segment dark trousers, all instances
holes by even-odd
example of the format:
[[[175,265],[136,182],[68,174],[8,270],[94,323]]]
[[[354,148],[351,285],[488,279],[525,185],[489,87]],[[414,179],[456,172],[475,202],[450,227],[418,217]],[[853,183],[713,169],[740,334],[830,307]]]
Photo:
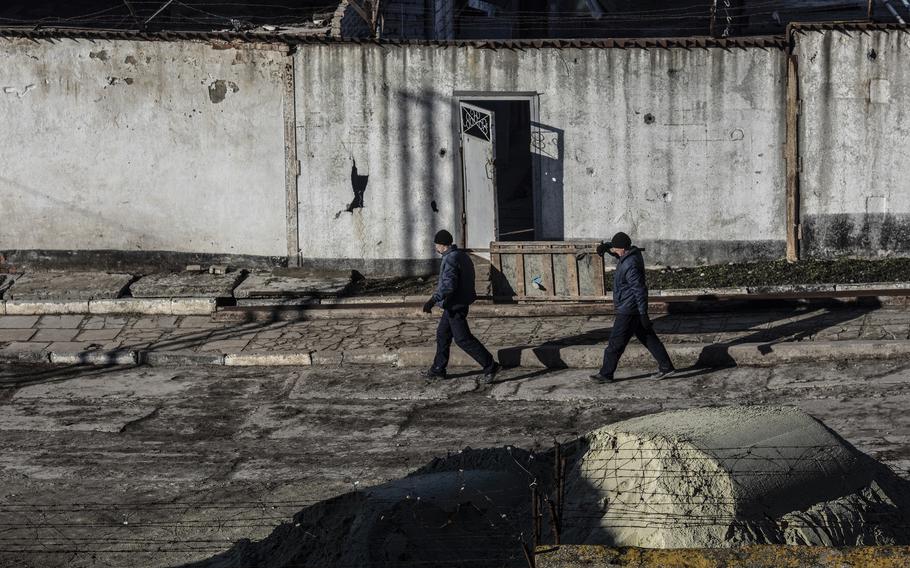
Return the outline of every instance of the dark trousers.
[[[437,371],[444,371],[448,364],[451,344],[453,337],[456,344],[486,370],[493,366],[493,356],[471,332],[467,321],[468,309],[453,310],[445,309],[439,323],[437,330],[437,349],[433,365],[433,369]]]
[[[620,358],[633,335],[645,346],[657,362],[661,371],[668,371],[673,369],[674,367],[664,346],[653,329],[647,330],[641,325],[639,314],[616,314],[609,342],[604,352],[603,363],[600,373],[602,376],[612,378],[616,369]]]

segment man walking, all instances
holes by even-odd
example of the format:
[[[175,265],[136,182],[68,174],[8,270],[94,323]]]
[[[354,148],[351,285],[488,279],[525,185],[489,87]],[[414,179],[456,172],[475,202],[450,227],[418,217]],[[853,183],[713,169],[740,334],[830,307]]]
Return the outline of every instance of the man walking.
[[[447,230],[440,230],[435,236],[434,240],[436,252],[442,255],[442,264],[436,291],[423,307],[424,313],[431,313],[433,307],[437,306],[444,309],[437,330],[437,346],[435,358],[432,367],[423,374],[428,379],[445,378],[452,340],[483,367],[484,383],[491,383],[500,366],[494,359],[492,355],[471,332],[467,320],[469,307],[476,299],[474,266],[468,255],[453,244],[453,237]]]
[[[640,248],[632,246],[630,237],[622,232],[618,232],[609,243],[600,246],[609,250],[610,254],[618,259],[614,274],[613,295],[615,315],[609,343],[604,352],[602,367],[597,374],[590,376],[594,381],[605,383],[613,382],[618,362],[633,334],[644,345],[658,363],[659,370],[655,377],[662,378],[669,376],[675,369],[664,346],[656,334],[647,312],[648,293],[645,278],[644,263]]]

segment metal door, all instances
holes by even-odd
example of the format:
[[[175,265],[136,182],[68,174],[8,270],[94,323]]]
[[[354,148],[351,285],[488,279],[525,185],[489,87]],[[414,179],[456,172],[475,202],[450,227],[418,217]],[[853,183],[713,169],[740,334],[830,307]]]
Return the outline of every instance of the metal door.
[[[460,106],[461,114],[461,136],[464,195],[463,221],[466,247],[470,249],[489,251],[490,242],[496,240],[497,222],[497,207],[495,189],[494,112],[461,102]],[[487,253],[481,255],[489,258]]]

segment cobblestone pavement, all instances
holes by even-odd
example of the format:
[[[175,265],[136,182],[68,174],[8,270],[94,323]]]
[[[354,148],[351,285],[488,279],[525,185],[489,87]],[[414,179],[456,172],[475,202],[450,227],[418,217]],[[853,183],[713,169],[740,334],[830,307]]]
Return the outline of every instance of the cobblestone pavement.
[[[141,349],[212,352],[344,351],[365,348],[394,348],[430,345],[435,341],[436,316],[405,319],[330,319],[302,321],[235,323],[214,322],[207,316],[147,316],[139,317],[63,315],[59,316],[0,316],[0,352],[43,351],[69,352],[93,350]],[[773,341],[852,340],[907,340],[910,336],[910,311],[851,307],[838,309],[808,308],[772,312],[721,314],[671,314],[654,316],[655,328],[666,343],[740,343]],[[563,316],[554,317],[471,318],[473,332],[486,344],[497,346],[514,346],[548,344],[567,346],[605,343],[609,335],[612,316]]]

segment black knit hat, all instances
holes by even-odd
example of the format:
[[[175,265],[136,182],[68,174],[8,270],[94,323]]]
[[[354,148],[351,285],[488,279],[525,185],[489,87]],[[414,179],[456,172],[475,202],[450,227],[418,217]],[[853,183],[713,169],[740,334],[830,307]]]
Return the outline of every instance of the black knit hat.
[[[446,230],[441,230],[436,233],[434,239],[434,243],[439,245],[450,246],[454,243],[453,235]]]
[[[630,237],[626,233],[622,232],[617,232],[613,237],[610,242],[610,248],[630,249],[632,243]]]

